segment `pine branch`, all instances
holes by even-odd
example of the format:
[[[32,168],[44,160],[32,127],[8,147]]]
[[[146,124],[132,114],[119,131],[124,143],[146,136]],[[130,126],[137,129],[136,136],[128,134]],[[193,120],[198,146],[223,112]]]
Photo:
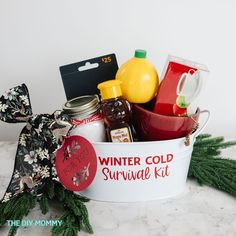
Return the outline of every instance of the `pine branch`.
[[[47,186],[46,191],[46,193],[49,199],[53,199],[54,195],[55,197],[54,181],[50,181]]]
[[[46,195],[47,194],[44,194],[39,201],[40,208],[43,215],[44,214],[45,215],[48,211],[48,199]]]
[[[197,141],[195,142],[200,141],[204,139],[208,138],[212,136],[211,134],[202,134],[197,137]]]
[[[55,226],[53,227],[51,233],[52,231],[52,236],[67,235],[73,236],[77,236],[77,232],[80,231],[80,223],[75,215],[70,210],[66,210],[65,213],[58,219],[61,220],[63,223],[59,226]]]
[[[61,184],[55,183],[54,186],[55,186],[55,190],[57,194],[56,193],[56,197],[60,202],[64,201],[65,197],[65,189]]]
[[[87,209],[84,203],[90,200],[86,198],[78,195],[77,195],[72,192],[65,189],[60,183],[53,181],[50,182],[45,190],[45,191],[41,197],[34,197],[29,193],[22,193],[6,202],[0,204],[0,226],[4,225],[8,219],[15,220],[22,220],[24,216],[26,216],[33,207],[34,209],[37,200],[38,200],[42,213],[45,214],[48,212],[48,200],[51,199],[54,201],[58,201],[63,204],[65,210],[63,215],[59,218],[63,223],[59,226],[54,226],[52,229],[52,235],[55,236],[64,235],[73,236],[77,236],[78,230],[85,229],[88,233],[93,233],[92,227],[89,222]],[[16,234],[18,227],[16,226],[12,226],[9,231],[8,236],[13,236]]]
[[[0,203],[1,214],[0,215],[0,226],[1,226],[6,223],[6,221],[10,219],[13,220],[22,220],[24,216],[27,216],[30,210],[34,208],[36,203],[36,199],[31,194],[27,193],[22,193],[6,202],[4,202]],[[12,226],[9,231],[8,236],[13,236],[16,234],[18,227],[14,226]]]
[[[89,233],[92,234],[93,232],[92,228],[89,222],[88,213],[87,209],[83,202],[86,202],[90,200],[86,198],[73,193],[73,192],[67,190],[59,183],[55,183],[55,190],[56,188],[58,195],[57,193],[56,197],[58,201],[63,202],[65,210],[65,213],[58,220],[62,220],[63,224],[60,226],[54,226],[52,230],[52,234],[53,236],[57,236],[62,234],[65,235],[76,236],[78,231],[83,228]]]
[[[80,207],[82,214],[82,221],[84,226],[88,233],[92,234],[93,232],[92,226],[90,224],[88,216],[88,212],[86,207],[81,201],[80,206]]]
[[[195,143],[189,170],[188,177],[195,178],[199,184],[211,186],[218,189],[226,192],[236,197],[236,161],[222,158],[220,158],[221,150],[232,146],[236,145],[236,141],[231,141],[225,142],[223,137],[212,138],[211,135],[206,134],[204,135],[200,135],[197,139]]]
[[[8,236],[12,236],[16,235],[17,231],[19,227],[20,226],[11,226],[11,227],[8,233]]]

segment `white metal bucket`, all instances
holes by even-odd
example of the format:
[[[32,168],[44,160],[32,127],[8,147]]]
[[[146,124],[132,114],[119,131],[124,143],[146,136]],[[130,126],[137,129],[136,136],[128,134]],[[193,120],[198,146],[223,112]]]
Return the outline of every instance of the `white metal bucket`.
[[[185,190],[188,171],[194,144],[196,138],[202,131],[205,127],[210,117],[210,112],[206,110],[200,112],[202,113],[206,113],[207,117],[203,125],[195,133],[190,136],[190,145],[188,146],[184,145],[185,138],[161,141],[124,143],[93,143],[98,159],[98,166],[96,175],[92,184],[85,190],[79,193],[93,200],[117,202],[129,202],[155,200],[172,197],[181,193]]]

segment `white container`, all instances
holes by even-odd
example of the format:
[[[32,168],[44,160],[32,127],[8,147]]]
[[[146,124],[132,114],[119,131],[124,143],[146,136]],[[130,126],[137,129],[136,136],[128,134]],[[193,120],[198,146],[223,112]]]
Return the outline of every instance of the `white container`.
[[[85,124],[81,124],[76,126],[71,130],[69,134],[70,136],[75,135],[79,135],[85,138],[91,142],[101,141],[105,142],[106,141],[106,137],[104,123],[103,119],[99,119]]]
[[[66,102],[63,106],[63,110],[72,118],[74,126],[70,132],[68,136],[77,135],[81,136],[87,139],[91,142],[106,142],[106,133],[103,119],[101,115],[100,109],[99,98],[97,95],[88,95],[86,96],[77,97]]]
[[[98,169],[93,183],[85,190],[79,193],[93,200],[117,202],[129,202],[155,200],[172,197],[182,193],[185,190],[188,171],[194,144],[196,138],[202,131],[205,127],[209,119],[210,114],[209,111],[202,111],[201,113],[207,113],[207,118],[203,126],[190,136],[190,145],[186,146],[184,142],[185,138],[162,141],[143,142],[123,143],[93,143],[98,159]],[[131,177],[132,174],[137,177],[135,179]],[[129,177],[132,179],[127,179]]]

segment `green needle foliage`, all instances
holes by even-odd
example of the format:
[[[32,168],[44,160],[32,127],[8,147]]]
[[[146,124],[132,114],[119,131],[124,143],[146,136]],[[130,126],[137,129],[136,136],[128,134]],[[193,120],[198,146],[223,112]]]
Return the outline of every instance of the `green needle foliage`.
[[[218,189],[226,192],[236,197],[236,160],[225,159],[220,157],[221,153],[221,150],[232,146],[236,145],[236,141],[225,142],[223,137],[212,137],[208,134],[203,134],[198,137],[194,145],[188,176],[197,180],[199,184],[203,185],[207,185]]]
[[[82,230],[86,230],[87,232],[92,234],[93,232],[92,228],[89,222],[88,213],[87,209],[84,203],[90,200],[81,196],[77,195],[70,191],[65,189],[60,183],[52,180],[47,186],[45,191],[42,196],[35,197],[28,193],[22,193],[6,202],[0,203],[0,227],[4,225],[8,220],[21,220],[35,207],[37,200],[43,214],[46,214],[49,210],[49,204],[50,200],[59,202],[64,208],[64,212],[59,219],[63,222],[60,226],[53,226],[52,231],[52,236],[57,236],[61,235],[66,236],[77,236],[78,231]],[[12,226],[9,231],[8,236],[13,236],[16,234],[18,227]]]
[[[73,236],[77,236],[77,232],[81,230],[81,229],[85,229],[88,233],[92,234],[93,232],[92,228],[89,222],[88,213],[87,209],[84,203],[89,201],[88,199],[81,196],[75,194],[71,194],[71,192],[65,189],[61,184],[57,183],[55,183],[56,194],[55,198],[56,196],[57,201],[62,202],[64,206],[65,210],[65,213],[58,219],[63,221],[63,224],[60,226],[54,226],[52,230],[52,235],[55,236],[60,235],[63,231],[63,236],[68,235]]]
[[[39,201],[40,207],[42,214],[44,214],[45,215],[48,211],[48,200],[47,196],[43,195]]]
[[[18,220],[22,220],[24,216],[27,216],[31,209],[35,208],[36,201],[35,197],[28,193],[23,193],[21,194],[20,194],[16,197],[6,202],[2,203],[0,203],[0,227],[4,225],[5,224],[7,220],[14,220],[12,219]],[[9,231],[8,236],[13,236],[16,234],[18,227],[16,226],[12,226]]]

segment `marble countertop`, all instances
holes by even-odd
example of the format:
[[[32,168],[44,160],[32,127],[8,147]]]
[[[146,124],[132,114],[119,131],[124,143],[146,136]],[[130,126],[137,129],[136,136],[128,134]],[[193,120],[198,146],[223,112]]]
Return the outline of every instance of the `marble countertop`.
[[[95,236],[120,236],[124,235],[135,236],[206,236],[236,236],[236,199],[227,194],[205,186],[203,187],[192,181],[187,181],[187,191],[180,196],[172,199],[137,203],[111,203],[90,201],[87,205],[90,217],[90,221],[93,227]],[[16,143],[8,142],[0,142],[0,197],[2,196],[10,180],[14,164],[14,160],[16,148]],[[50,235],[50,227],[40,227],[34,226],[30,228],[19,228],[17,235],[27,236]],[[60,214],[59,210],[52,209],[51,213],[44,215],[41,214],[40,210],[37,206],[26,218],[32,220],[52,219]],[[236,157],[236,148],[232,148],[226,151],[225,155],[231,158]],[[0,231],[0,235],[7,235],[8,226],[4,226]],[[82,231],[79,235],[83,236],[90,235]]]

